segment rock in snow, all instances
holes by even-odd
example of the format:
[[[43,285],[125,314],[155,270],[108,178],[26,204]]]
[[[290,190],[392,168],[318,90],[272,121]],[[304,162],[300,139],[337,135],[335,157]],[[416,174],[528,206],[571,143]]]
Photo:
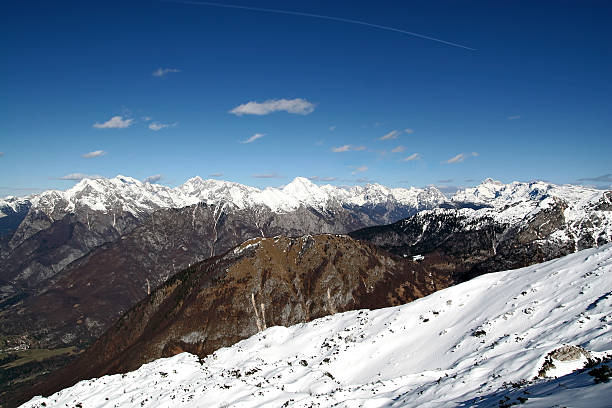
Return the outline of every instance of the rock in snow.
[[[365,310],[346,312],[287,328],[272,327],[230,347],[221,349],[200,361],[196,356],[186,353],[144,365],[136,371],[84,381],[47,398],[35,397],[23,407],[50,407],[81,406],[85,407],[178,406],[200,407],[311,406],[411,406],[428,407],[451,406],[509,406],[513,403],[544,407],[567,405],[575,407],[608,407],[612,383],[596,383],[587,370],[569,373],[584,363],[584,354],[601,359],[612,352],[612,243],[544,263],[516,270],[488,274],[402,306],[371,311]],[[544,370],[561,378],[536,378],[551,355],[555,370]],[[565,345],[581,346],[574,349]]]

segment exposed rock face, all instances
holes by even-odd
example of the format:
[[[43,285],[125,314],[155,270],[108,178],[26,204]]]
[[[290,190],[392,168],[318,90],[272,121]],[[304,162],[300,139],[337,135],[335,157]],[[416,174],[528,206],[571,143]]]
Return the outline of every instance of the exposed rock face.
[[[38,388],[33,392],[47,392],[85,378],[130,370],[156,358],[173,355],[185,351],[205,355],[221,347],[230,345],[257,332],[258,323],[268,325],[289,325],[314,319],[331,313],[361,308],[378,308],[405,303],[451,285],[453,281],[446,272],[446,259],[430,257],[427,261],[417,262],[388,254],[371,245],[338,235],[321,235],[296,238],[254,238],[221,256],[215,257],[192,266],[170,278],[148,297],[132,308],[83,354],[76,365],[58,373],[46,383],[44,390]]]
[[[289,213],[276,213],[265,207],[237,209],[224,204],[218,205],[198,204],[190,207],[157,211],[136,227],[139,221],[128,214],[129,221],[122,221],[123,230],[131,228],[132,232],[122,235],[110,226],[104,231],[90,230],[84,220],[72,215],[65,216],[62,220],[54,222],[50,228],[40,231],[16,249],[3,270],[5,274],[21,271],[12,281],[22,283],[21,295],[16,295],[0,306],[0,334],[7,336],[27,336],[32,346],[44,348],[86,344],[96,338],[120,315],[145,296],[147,284],[155,288],[169,277],[192,264],[223,252],[253,237],[284,235],[297,236],[313,233],[344,233],[389,219],[390,215],[381,210],[371,214],[358,208],[346,209],[341,207],[326,211],[320,211],[302,206]],[[396,209],[394,215],[411,214],[415,210],[408,208]],[[30,262],[27,266],[9,261],[27,258]],[[88,252],[88,247],[94,242],[102,245]],[[105,226],[106,222],[95,222],[95,226]],[[33,242],[45,243],[43,249]]]
[[[370,242],[398,255],[406,256],[434,254],[447,256],[453,260],[448,270],[453,272],[456,281],[464,281],[480,274],[521,267],[556,258],[583,249],[604,244],[612,241],[612,213],[609,209],[610,191],[590,201],[580,203],[549,195],[542,195],[533,200],[516,202],[502,207],[474,209],[464,208],[460,210],[440,209],[422,212],[412,217],[387,226],[366,228],[349,234],[354,238]]]
[[[14,232],[19,226],[27,214],[31,206],[30,200],[26,198],[22,199],[14,197],[9,197],[3,200],[0,200],[0,242],[10,240]]]
[[[447,200],[436,188],[420,189],[391,189],[380,185],[346,188],[316,185],[304,178],[297,178],[282,189],[269,188],[264,190],[229,182],[194,178],[175,188],[141,182],[130,177],[118,176],[112,179],[84,179],[68,191],[48,191],[25,199],[9,198],[0,201],[0,302],[14,303],[11,297],[20,298],[46,287],[48,279],[53,278],[73,261],[82,257],[98,246],[115,241],[149,219],[156,211],[186,208],[199,204],[206,204],[216,211],[210,222],[211,228],[216,228],[208,253],[191,253],[191,262],[219,253],[217,247],[222,251],[242,241],[225,244],[223,234],[235,234],[222,228],[233,228],[222,219],[230,217],[239,221],[241,230],[237,235],[244,239],[264,234],[264,230],[290,235],[329,232],[343,233],[361,227],[392,222],[411,215],[420,210],[434,207]],[[191,218],[198,218],[197,208]]]

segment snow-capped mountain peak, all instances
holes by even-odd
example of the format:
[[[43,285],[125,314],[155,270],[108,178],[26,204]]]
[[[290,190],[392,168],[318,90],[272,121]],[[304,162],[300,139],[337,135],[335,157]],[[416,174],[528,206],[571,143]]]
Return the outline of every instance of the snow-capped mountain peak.
[[[374,205],[393,202],[418,208],[420,195],[428,199],[427,206],[432,207],[441,202],[446,201],[442,194],[431,194],[431,188],[426,190],[413,188],[408,189],[398,188],[392,189],[378,184],[350,187],[338,187],[330,185],[320,186],[303,177],[297,177],[282,188],[269,187],[263,190],[233,182],[202,178],[197,176],[174,188],[163,185],[143,182],[131,177],[120,175],[110,179],[102,178],[85,178],[66,191],[50,190],[34,196],[31,200],[34,208],[48,214],[73,212],[80,208],[88,208],[106,213],[117,211],[126,211],[136,215],[142,213],[149,213],[161,208],[179,208],[199,203],[228,205],[243,209],[257,205],[267,207],[274,212],[283,212],[292,211],[302,205],[320,210],[324,210],[334,205]]]

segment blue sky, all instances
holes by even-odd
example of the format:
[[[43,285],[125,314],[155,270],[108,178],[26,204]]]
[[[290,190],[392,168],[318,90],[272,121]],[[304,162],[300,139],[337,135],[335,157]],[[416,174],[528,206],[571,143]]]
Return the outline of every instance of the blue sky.
[[[490,177],[505,181],[542,179],[557,183],[581,183],[607,187],[612,184],[612,40],[612,3],[602,2],[320,1],[233,0],[222,4],[285,10],[356,20],[426,35],[476,49],[471,50],[379,28],[312,17],[163,1],[131,2],[3,2],[0,8],[0,43],[4,59],[0,67],[0,196],[29,194],[39,189],[71,187],[80,175],[128,175],[140,179],[160,175],[159,182],[174,186],[193,176],[216,177],[259,187],[284,185],[298,175],[333,184],[376,182],[391,186],[468,186]]]

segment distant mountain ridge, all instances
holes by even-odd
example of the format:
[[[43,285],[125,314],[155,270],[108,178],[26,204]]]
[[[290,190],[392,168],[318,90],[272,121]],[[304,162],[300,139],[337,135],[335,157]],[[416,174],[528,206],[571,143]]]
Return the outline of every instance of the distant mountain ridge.
[[[66,191],[51,190],[24,198],[10,197],[0,201],[0,260],[4,261],[4,268],[0,269],[0,300],[13,291],[6,285],[17,280],[29,287],[57,274],[71,262],[83,256],[97,246],[114,241],[149,219],[156,211],[183,208],[203,204],[215,208],[215,224],[225,214],[249,211],[255,228],[263,235],[263,223],[274,214],[289,214],[306,210],[320,219],[335,219],[341,213],[350,215],[353,224],[326,229],[301,229],[302,233],[336,232],[343,233],[355,228],[392,222],[428,208],[433,208],[449,200],[436,188],[417,189],[389,188],[377,184],[350,187],[318,186],[306,178],[298,177],[282,188],[267,188],[263,190],[227,181],[207,180],[196,177],[175,188],[143,182],[133,178],[120,175],[111,179],[84,179]]]
[[[559,186],[541,182],[504,184],[488,179],[476,187],[460,191],[451,198],[455,208],[439,208],[423,211],[411,217],[386,226],[375,226],[352,232],[351,237],[372,243],[390,252],[407,256],[418,254],[434,253],[455,258],[453,273],[457,274],[456,279],[460,281],[488,272],[521,267],[552,259],[578,251],[612,242],[612,192],[576,186]]]
[[[364,186],[338,187],[330,185],[318,186],[305,177],[297,177],[282,188],[269,187],[265,189],[260,189],[233,182],[210,179],[205,180],[198,176],[188,180],[183,184],[173,188],[158,184],[143,182],[131,177],[119,175],[111,179],[99,178],[82,180],[66,191],[51,190],[20,199],[15,197],[8,197],[0,201],[0,211],[8,207],[14,208],[18,202],[29,203],[31,207],[55,219],[62,214],[77,211],[81,208],[105,212],[120,211],[129,212],[136,216],[163,208],[180,208],[200,203],[212,204],[227,203],[241,209],[257,206],[264,206],[275,212],[288,212],[296,209],[301,205],[323,210],[333,204],[358,206],[365,205],[375,205],[391,201],[415,207],[447,201],[444,195],[434,187],[421,189],[413,187],[407,188],[390,188],[377,184],[368,184]]]

